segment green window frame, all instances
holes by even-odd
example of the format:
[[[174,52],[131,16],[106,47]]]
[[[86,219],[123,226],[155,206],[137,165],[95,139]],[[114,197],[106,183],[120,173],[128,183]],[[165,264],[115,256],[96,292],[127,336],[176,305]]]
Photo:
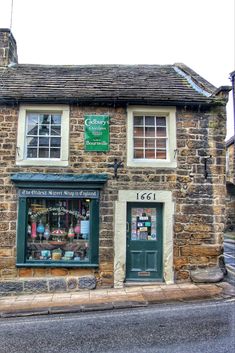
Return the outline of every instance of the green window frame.
[[[68,268],[91,267],[99,267],[99,195],[100,191],[107,180],[107,176],[105,174],[99,175],[75,175],[67,174],[61,175],[57,174],[17,173],[10,178],[16,184],[18,191],[18,208],[17,231],[17,256],[16,267],[64,267]],[[89,257],[87,261],[64,260],[62,259],[58,261],[50,259],[45,260],[41,259],[37,260],[31,259],[27,259],[27,246],[28,210],[28,199],[33,197],[30,194],[31,191],[35,192],[43,190],[47,193],[47,190],[52,190],[61,192],[71,190],[78,193],[80,192],[85,194],[94,189],[97,195],[94,197],[90,196],[90,220]],[[45,196],[45,198],[49,198],[49,196]]]

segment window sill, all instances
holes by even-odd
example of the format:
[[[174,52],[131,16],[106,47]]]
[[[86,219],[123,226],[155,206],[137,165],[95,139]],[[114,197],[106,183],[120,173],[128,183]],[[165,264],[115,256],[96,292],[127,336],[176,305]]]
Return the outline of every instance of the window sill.
[[[127,166],[130,167],[140,167],[147,168],[145,167],[154,168],[176,168],[177,166],[177,162],[175,161],[157,161],[145,160],[147,161],[139,160],[130,160],[132,161],[127,161]]]
[[[65,167],[69,165],[68,160],[64,161],[56,160],[50,159],[52,160],[43,160],[37,159],[39,160],[26,160],[16,161],[16,165],[19,166],[46,166]]]

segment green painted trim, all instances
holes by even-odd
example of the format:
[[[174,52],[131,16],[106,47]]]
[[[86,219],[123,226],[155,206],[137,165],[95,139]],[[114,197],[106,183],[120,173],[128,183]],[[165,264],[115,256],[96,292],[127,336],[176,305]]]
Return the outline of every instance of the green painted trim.
[[[90,261],[85,263],[74,262],[58,262],[50,261],[44,262],[39,260],[33,261],[26,260],[27,236],[27,216],[28,212],[27,207],[27,198],[19,197],[18,225],[17,234],[17,267],[78,267],[98,267],[99,257],[99,199],[91,199],[90,206],[90,219],[96,222],[90,222],[90,238],[89,242],[90,252]]]
[[[26,222],[27,210],[27,203],[26,199],[20,197],[19,202],[18,220],[17,235],[17,262],[24,262],[24,260],[26,256],[26,233],[27,229],[26,225],[27,221]]]
[[[92,187],[94,187],[94,184],[98,185],[106,183],[108,179],[107,174],[56,174],[34,173],[18,173],[11,175],[11,180],[19,187],[23,187],[28,186],[35,183],[40,184],[38,183],[49,184],[53,183],[54,188],[56,182],[56,187],[61,187],[57,184],[70,184],[68,185],[74,184],[78,187],[77,183],[82,184],[92,184]]]
[[[91,201],[91,209],[90,211],[91,215],[91,219],[95,219],[97,221],[95,222],[91,222],[91,225],[90,232],[92,235],[91,240],[90,238],[90,243],[91,255],[90,253],[91,258],[91,262],[96,263],[100,262],[99,261],[99,201],[98,199],[94,199],[92,200]]]
[[[50,268],[54,267],[59,268],[84,268],[99,267],[99,264],[95,263],[85,263],[87,264],[75,263],[77,264],[65,262],[61,263],[52,263],[52,262],[47,264],[44,262],[45,263],[41,263],[38,261],[40,263],[28,262],[23,263],[19,262],[19,264],[17,261],[16,266],[16,267],[20,268],[21,267],[40,267],[45,268],[43,267]]]

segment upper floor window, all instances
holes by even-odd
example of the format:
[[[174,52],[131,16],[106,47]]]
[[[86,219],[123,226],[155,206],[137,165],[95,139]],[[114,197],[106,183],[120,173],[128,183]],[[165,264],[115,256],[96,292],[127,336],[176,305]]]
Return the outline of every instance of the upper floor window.
[[[17,151],[17,156],[16,163],[19,165],[45,165],[64,166],[68,165],[68,152],[69,148],[68,144],[69,130],[69,108],[66,106],[22,106],[20,108],[19,117]]]
[[[128,109],[128,130],[127,141],[128,153],[127,162],[128,166],[151,167],[155,166],[160,167],[176,167],[175,155],[176,145],[176,127],[175,108],[170,107],[162,108],[132,107]]]

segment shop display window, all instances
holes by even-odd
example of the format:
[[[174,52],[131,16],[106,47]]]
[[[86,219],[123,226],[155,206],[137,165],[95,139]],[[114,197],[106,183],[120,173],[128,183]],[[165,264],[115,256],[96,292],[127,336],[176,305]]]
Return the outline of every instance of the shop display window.
[[[27,198],[27,231],[26,254],[26,260],[35,261],[65,261],[90,262],[90,209],[91,199],[73,199]]]
[[[18,223],[17,236],[17,267],[24,267],[36,266],[47,267],[97,267],[99,254],[99,191],[90,189],[73,189],[65,188],[61,189],[47,188],[19,188],[19,195]]]
[[[107,180],[107,175],[87,174],[80,175],[74,174],[54,174],[32,173],[18,173],[11,176],[11,179],[15,184],[17,188],[18,208],[17,217],[17,234],[16,267],[62,267],[70,268],[77,267],[88,267],[97,268],[99,265],[99,215],[100,191]]]

